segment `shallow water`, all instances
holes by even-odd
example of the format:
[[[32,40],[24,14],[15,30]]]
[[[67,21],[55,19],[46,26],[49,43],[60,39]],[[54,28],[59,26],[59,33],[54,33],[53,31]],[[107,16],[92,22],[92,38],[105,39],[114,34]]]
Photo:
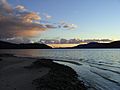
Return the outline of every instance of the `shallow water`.
[[[45,49],[22,49],[20,50],[1,50],[0,53],[10,53],[15,54],[19,56],[26,56],[35,57],[50,58],[60,60],[58,61],[54,61],[56,62],[67,65],[71,67],[77,72],[80,77],[79,78],[83,80],[85,83],[85,84],[89,86],[89,89],[87,90],[120,90],[120,49],[53,49],[49,50]],[[60,61],[61,60],[63,61]]]

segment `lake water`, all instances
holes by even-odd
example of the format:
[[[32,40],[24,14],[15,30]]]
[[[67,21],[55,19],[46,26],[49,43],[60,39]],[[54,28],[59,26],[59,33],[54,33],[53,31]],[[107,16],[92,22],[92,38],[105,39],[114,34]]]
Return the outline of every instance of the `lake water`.
[[[49,58],[58,60],[62,60],[60,61],[54,61],[61,64],[67,65],[73,68],[78,74],[80,76],[79,79],[83,80],[85,84],[89,86],[88,90],[120,90],[120,49],[22,49],[20,50],[0,50],[0,53],[11,53],[20,56],[38,57],[43,58]]]

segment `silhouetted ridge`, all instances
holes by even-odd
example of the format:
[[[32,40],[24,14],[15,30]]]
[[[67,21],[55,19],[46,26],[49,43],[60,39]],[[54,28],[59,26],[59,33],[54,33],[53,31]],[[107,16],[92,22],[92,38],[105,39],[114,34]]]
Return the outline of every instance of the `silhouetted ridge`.
[[[51,49],[53,47],[48,46],[48,45],[36,43],[32,43],[20,44],[15,44],[3,41],[0,41],[0,49]]]
[[[38,49],[48,49],[52,47],[49,46],[44,44],[34,43],[30,43],[26,44],[19,44],[20,48],[27,49],[35,49],[33,48]]]
[[[3,41],[0,41],[0,49],[51,49],[53,48],[49,46],[44,44],[36,43],[30,43],[22,44],[24,43],[20,44],[16,44]],[[115,42],[107,43],[103,43],[91,42],[87,44],[80,45],[70,48],[67,49],[72,49],[76,48],[74,49],[79,48],[77,49],[82,48],[120,48],[120,41],[113,41]],[[68,48],[64,48],[62,49],[66,49]]]
[[[103,43],[91,42],[87,44],[79,45],[71,48],[79,48],[77,49],[82,48],[120,48],[120,41],[113,41],[115,42],[107,43]]]
[[[3,41],[0,41],[0,49],[1,49],[4,48],[2,49],[8,48],[6,49],[13,48],[17,47],[17,44],[15,44]]]
[[[109,46],[115,48],[120,48],[120,41],[116,41],[109,43]]]

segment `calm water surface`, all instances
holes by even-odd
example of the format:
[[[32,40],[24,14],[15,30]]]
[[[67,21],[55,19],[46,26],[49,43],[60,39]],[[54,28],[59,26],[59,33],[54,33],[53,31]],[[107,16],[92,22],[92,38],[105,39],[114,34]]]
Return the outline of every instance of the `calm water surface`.
[[[60,61],[54,61],[61,64],[67,65],[73,68],[78,74],[80,77],[78,78],[82,80],[86,83],[85,84],[89,86],[88,90],[120,90],[120,49],[50,49],[52,50],[48,49],[23,49],[19,50],[1,50],[0,53],[10,53],[15,54],[19,56],[39,57],[46,58],[50,58],[58,60],[62,60]],[[76,62],[76,63],[72,63],[68,61]],[[77,62],[79,64],[76,64]]]

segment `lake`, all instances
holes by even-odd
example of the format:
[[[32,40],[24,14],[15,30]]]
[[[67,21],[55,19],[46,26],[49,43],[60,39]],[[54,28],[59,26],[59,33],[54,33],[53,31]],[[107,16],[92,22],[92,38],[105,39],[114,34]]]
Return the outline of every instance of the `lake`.
[[[4,50],[0,50],[0,53],[10,53],[14,54],[18,56],[28,57],[35,57],[46,58],[57,59],[53,62],[56,62],[62,64],[67,65],[71,67],[78,73],[79,77],[79,79],[84,81],[84,83],[88,86],[88,90],[120,90],[120,49],[11,49],[7,50],[2,49]]]

